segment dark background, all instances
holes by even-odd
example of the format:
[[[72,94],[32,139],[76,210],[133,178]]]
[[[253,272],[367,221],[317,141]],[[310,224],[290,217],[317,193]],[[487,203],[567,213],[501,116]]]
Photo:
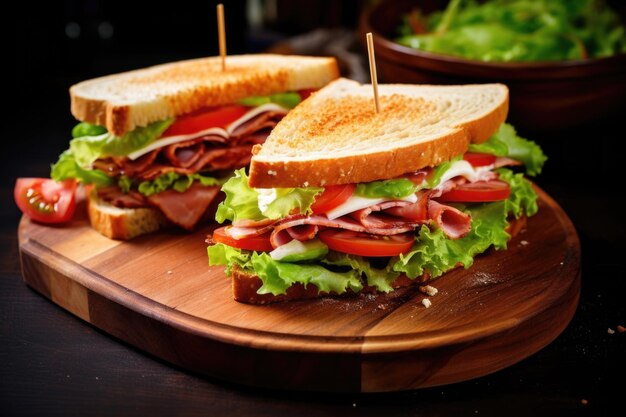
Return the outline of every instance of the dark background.
[[[16,235],[20,214],[12,202],[12,189],[16,177],[49,175],[49,166],[67,146],[74,120],[69,111],[68,86],[85,79],[174,60],[216,55],[215,2],[176,1],[165,4],[143,1],[65,1],[22,4],[4,19],[10,30],[4,62],[12,68],[4,83],[9,95],[4,114],[1,170],[0,359],[0,415],[171,415],[175,414],[242,415],[400,414],[405,415],[613,415],[608,409],[621,408],[625,373],[626,333],[608,334],[607,329],[626,325],[624,264],[626,222],[623,212],[624,153],[623,114],[589,125],[559,132],[541,133],[521,130],[522,135],[540,143],[550,158],[538,183],[561,204],[575,224],[582,242],[583,283],[581,302],[572,323],[555,342],[533,356],[496,374],[459,384],[404,393],[369,395],[296,394],[243,387],[193,375],[163,363],[92,328],[29,289],[21,282]],[[279,15],[259,25],[247,22],[244,1],[226,1],[228,53],[259,52],[286,38],[321,27],[354,29],[363,1],[276,1]]]

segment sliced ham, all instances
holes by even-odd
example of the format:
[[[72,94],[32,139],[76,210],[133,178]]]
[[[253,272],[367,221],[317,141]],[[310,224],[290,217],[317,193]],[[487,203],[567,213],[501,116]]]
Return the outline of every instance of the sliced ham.
[[[367,208],[361,209],[349,214],[349,216],[356,220],[367,229],[388,228],[393,228],[399,225],[403,225],[407,223],[407,219],[391,215],[390,214],[388,209],[405,207],[413,205],[411,202],[399,200],[393,200],[374,205]]]
[[[208,187],[196,182],[187,190],[181,193],[174,190],[169,190],[155,194],[147,198],[150,204],[159,208],[168,219],[173,223],[187,230],[192,230],[201,218],[220,191],[220,186],[212,186]]]
[[[356,220],[348,216],[343,216],[339,218],[331,220],[324,215],[314,215],[307,217],[300,215],[294,215],[286,218],[272,226],[266,226],[273,229],[270,239],[273,247],[277,247],[293,239],[285,239],[285,233],[292,237],[288,230],[294,228],[304,225],[313,225],[319,228],[324,227],[342,229],[358,232],[368,233],[389,236],[414,230],[419,223],[415,222],[391,222],[384,227],[372,228],[367,228]]]
[[[458,239],[468,234],[471,229],[471,217],[467,214],[453,207],[442,204],[431,199],[428,203],[428,217],[439,227],[448,238],[453,239]]]
[[[386,209],[386,212],[392,215],[399,217],[406,218],[421,222],[424,222],[428,220],[428,203],[431,197],[432,192],[423,190],[417,193],[417,202],[404,205],[394,206]]]

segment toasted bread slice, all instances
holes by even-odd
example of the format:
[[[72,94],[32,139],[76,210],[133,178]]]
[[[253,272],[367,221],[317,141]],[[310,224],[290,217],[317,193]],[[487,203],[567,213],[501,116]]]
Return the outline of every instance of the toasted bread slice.
[[[295,108],[273,130],[264,145],[257,145],[253,151],[249,182],[252,187],[263,188],[320,186],[336,184],[357,183],[391,178],[429,166],[435,166],[466,151],[469,143],[479,143],[488,139],[505,120],[508,110],[508,88],[501,84],[449,86],[409,85],[379,85],[380,112],[376,113],[371,85],[364,85],[345,79],[339,79],[320,90]]]
[[[87,194],[87,208],[88,214],[92,227],[100,233],[112,239],[126,240],[131,239],[137,236],[149,233],[171,226],[171,224],[159,210],[151,208],[119,208],[100,199],[97,194],[97,191],[94,189]]]
[[[122,135],[138,126],[145,126],[153,122],[191,112],[206,107],[229,104],[248,96],[263,95],[321,87],[339,76],[338,68],[334,58],[260,54],[250,55],[229,56],[226,60],[226,71],[221,71],[221,61],[219,57],[213,57],[169,63],[80,82],[70,88],[71,112],[78,120],[104,126],[114,135]]]
[[[299,283],[297,283],[288,288],[285,294],[275,296],[271,293],[267,294],[258,294],[257,291],[263,284],[259,277],[234,265],[231,272],[233,297],[236,301],[249,304],[264,304],[318,298],[338,295],[320,292],[316,286],[311,284],[306,287]],[[393,281],[390,285],[395,289],[424,284],[431,279],[430,275],[426,272],[422,276],[412,279],[403,274]],[[512,238],[516,236],[526,227],[527,217],[523,216],[517,219],[510,219],[507,231]],[[377,292],[376,287],[365,286],[359,294],[371,294]],[[352,296],[357,295],[351,291],[348,291],[340,296]],[[458,264],[457,268],[463,265]]]

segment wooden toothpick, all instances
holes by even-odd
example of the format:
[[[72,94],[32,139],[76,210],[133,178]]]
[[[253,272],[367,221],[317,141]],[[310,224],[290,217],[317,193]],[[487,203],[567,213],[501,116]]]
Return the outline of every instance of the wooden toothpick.
[[[374,48],[373,41],[373,36],[371,32],[366,34],[368,52],[369,64],[370,68],[371,80],[373,88],[374,96],[375,103],[376,113],[380,113],[377,76],[375,58]]]
[[[218,29],[219,49],[221,60],[221,65],[222,71],[226,71],[226,45],[225,32],[224,13],[224,9],[223,4],[217,4],[217,19]]]

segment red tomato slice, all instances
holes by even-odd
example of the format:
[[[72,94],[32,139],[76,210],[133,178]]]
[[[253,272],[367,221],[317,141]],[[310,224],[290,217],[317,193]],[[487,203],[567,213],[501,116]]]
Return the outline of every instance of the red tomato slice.
[[[76,203],[75,198],[76,180],[68,180],[59,182],[46,178],[18,178],[15,185],[14,192],[14,199],[21,211],[32,219],[39,222],[46,223],[62,223],[71,219],[75,210]]]
[[[194,112],[177,118],[173,124],[163,133],[162,137],[179,135],[190,134],[214,127],[224,128],[242,116],[249,111],[248,107],[241,105],[234,104],[225,106],[209,108]]]
[[[509,197],[511,191],[508,183],[498,180],[494,180],[486,182],[479,182],[462,184],[441,196],[441,200],[451,202],[489,202],[505,200]]]
[[[309,97],[312,93],[317,91],[317,89],[301,89],[303,90],[299,90],[298,93],[300,96],[301,100],[304,100]]]
[[[470,163],[473,167],[477,167],[490,165],[494,164],[496,160],[496,156],[494,155],[484,153],[472,152],[467,152],[463,155],[463,159]]]
[[[349,254],[372,257],[379,257],[396,256],[410,251],[415,241],[414,233],[406,233],[389,236],[372,235],[345,230],[327,229],[318,234],[319,239],[327,245],[332,250]]]
[[[270,242],[270,233],[266,233],[262,235],[248,237],[240,239],[236,239],[231,236],[228,231],[232,226],[226,226],[217,229],[213,232],[212,239],[214,243],[222,243],[228,246],[237,248],[262,252],[268,252],[274,249]]]
[[[325,187],[321,195],[318,195],[311,208],[315,214],[325,213],[345,202],[354,192],[356,185],[354,184],[346,184],[342,185],[334,185]]]

